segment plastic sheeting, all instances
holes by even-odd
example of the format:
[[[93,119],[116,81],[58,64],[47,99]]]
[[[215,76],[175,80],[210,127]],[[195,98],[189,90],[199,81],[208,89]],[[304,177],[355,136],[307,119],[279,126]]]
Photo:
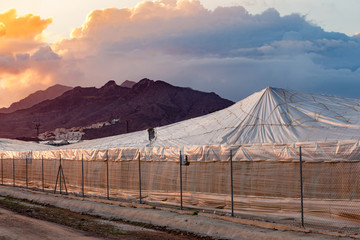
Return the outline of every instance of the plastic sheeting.
[[[234,194],[240,196],[294,198],[300,197],[300,166],[298,162],[250,161],[240,161],[233,155]],[[62,167],[64,171],[67,185],[72,189],[81,192],[83,170],[84,174],[86,192],[100,192],[105,195],[107,179],[107,167],[109,172],[110,189],[115,193],[130,190],[137,194],[139,187],[139,164],[138,159],[127,161],[115,161],[111,159],[98,159],[94,161],[78,161],[62,159]],[[328,199],[360,199],[360,162],[344,162],[330,163],[304,162],[303,171],[305,198]],[[191,162],[189,166],[182,166],[184,192],[202,194],[230,195],[230,162],[215,162]],[[15,180],[16,184],[25,186],[25,178],[33,186],[42,187],[42,171],[44,175],[44,180],[47,188],[54,189],[60,162],[60,159],[22,159],[2,158],[0,167],[1,171],[0,181],[4,179],[7,183],[11,183]],[[142,189],[152,194],[163,192],[164,197],[168,193],[178,195],[179,191],[179,163],[164,161],[147,161],[141,157],[140,164],[142,183]]]
[[[42,146],[30,143],[12,142],[5,140],[0,140],[0,149],[5,157],[22,156],[24,151],[32,151],[33,158],[44,156],[48,159],[58,159],[60,155],[67,159],[80,159],[91,160],[103,158],[105,154],[111,155],[111,159],[119,161],[133,159],[141,152],[147,160],[158,161],[178,161],[180,151],[191,156],[201,156],[191,161],[226,161],[230,159],[220,157],[231,148],[239,149],[235,154],[239,155],[239,159],[246,161],[268,160],[277,161],[291,161],[298,160],[298,146],[306,146],[305,161],[355,161],[360,160],[359,142],[360,134],[360,100],[298,92],[270,87],[256,93],[226,109],[203,116],[155,129],[155,139],[149,142],[148,131],[141,131],[133,133],[92,140],[57,148],[49,146]]]
[[[35,151],[45,151],[53,149],[57,149],[51,146],[43,145],[37,143],[31,142],[26,142],[12,139],[8,139],[0,138],[0,151],[2,152],[6,152],[6,151],[10,152],[12,151],[16,152]]]
[[[189,155],[189,162],[205,162],[224,161],[226,162],[230,160],[230,149],[234,155],[233,161],[268,161],[299,162],[299,148],[302,147],[302,159],[306,162],[321,162],[360,161],[360,141],[350,141],[324,142],[308,142],[292,144],[263,144],[222,146],[190,146],[181,148],[177,147],[156,147],[134,148],[112,149],[101,150],[85,149],[57,149],[52,147],[48,149],[40,151],[3,151],[0,155],[4,158],[22,158],[40,159],[43,157],[47,159],[60,159],[75,160],[96,161],[109,158],[113,161],[128,161],[137,159],[139,155],[146,161],[162,161],[175,162],[179,161],[180,153]]]
[[[227,108],[204,116],[161,127],[155,129],[156,136],[153,141],[149,142],[147,130],[129,134],[82,142],[68,147],[70,149],[104,149],[127,148],[162,147],[175,147],[213,145],[274,144],[285,144],[301,142],[319,142],[350,140],[360,141],[360,100],[304,93],[274,88],[266,88]]]
[[[118,161],[110,158],[106,154],[102,158],[89,161],[70,160],[62,158],[61,162],[68,191],[82,196],[82,179],[84,179],[84,196],[101,196],[105,199],[108,191],[110,197],[136,201],[140,198],[139,191],[141,178],[142,201],[180,205],[180,179],[179,162],[167,161],[147,161],[144,154],[138,159]],[[234,208],[236,212],[254,215],[271,217],[274,222],[287,218],[290,224],[299,223],[300,211],[300,167],[299,162],[279,161],[242,161],[236,153],[233,157],[233,178]],[[336,227],[353,226],[358,230],[360,215],[358,210],[360,205],[360,161],[341,162],[307,162],[303,164],[304,203],[306,223],[319,224],[319,222],[328,221]],[[182,166],[182,181],[183,203],[185,207],[195,207],[229,212],[231,208],[231,185],[230,162],[224,161],[192,161],[189,166]],[[1,180],[7,185],[26,186],[39,189],[54,190],[56,181],[58,192],[60,185],[57,179],[59,169],[60,159],[23,159],[1,158]],[[202,158],[202,152],[197,155],[190,155],[191,159]],[[62,179],[62,190],[64,193],[64,179]],[[220,157],[227,158],[227,154]]]

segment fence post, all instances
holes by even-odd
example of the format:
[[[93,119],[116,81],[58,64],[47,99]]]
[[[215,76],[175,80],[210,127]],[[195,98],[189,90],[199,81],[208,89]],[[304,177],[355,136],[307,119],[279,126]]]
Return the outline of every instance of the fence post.
[[[26,188],[28,188],[28,157],[27,154],[25,159],[26,161]]]
[[[56,192],[58,181],[59,178],[60,182],[60,195],[61,193],[61,154],[60,156],[60,161],[58,170],[56,180],[54,191],[55,194]]]
[[[68,194],[67,188],[66,185],[66,181],[62,166],[61,167],[61,174],[63,175],[64,187],[66,191],[66,194]],[[61,155],[60,156],[61,158]]]
[[[62,194],[62,177],[64,182],[64,187],[66,191],[66,194],[68,194],[68,191],[67,190],[65,177],[62,166],[61,161],[61,154],[59,155],[60,157],[60,162],[58,172],[57,174],[55,186],[54,193],[56,193],[56,191],[58,180],[58,178],[60,182],[59,184],[60,190],[60,194]]]
[[[82,196],[84,200],[84,167],[83,154],[82,155]]]
[[[234,206],[233,191],[233,168],[232,153],[232,149],[230,149],[230,163],[231,179],[231,216],[234,217]]]
[[[106,164],[107,176],[107,199],[109,199],[109,169],[108,164],[109,160],[108,153],[108,149],[106,152],[106,160],[107,166]]]
[[[61,184],[62,180],[62,176],[61,172],[62,168],[61,159],[61,153],[59,157],[60,157],[60,164],[59,169],[60,177],[59,181],[60,179],[60,185],[59,183],[60,189],[60,194],[62,194],[62,182]]]
[[[14,155],[13,158],[13,187],[15,187],[15,166]]]
[[[303,180],[302,163],[302,156],[301,145],[299,149],[300,159],[300,179],[301,195],[301,222],[303,228],[304,226],[304,217],[303,200]]]
[[[2,181],[2,185],[4,185],[3,178],[3,154],[1,154],[1,169]]]
[[[183,210],[183,205],[182,190],[182,161],[181,156],[181,152],[180,150],[180,154],[179,161],[180,159],[179,163],[180,167],[179,165],[180,169],[180,196],[181,210]]]
[[[44,169],[43,158],[43,154],[41,159],[42,163],[41,161],[42,165],[42,190],[44,193]]]
[[[141,188],[141,169],[140,154],[140,150],[139,152],[138,158],[139,174],[139,201],[141,205],[142,203]]]

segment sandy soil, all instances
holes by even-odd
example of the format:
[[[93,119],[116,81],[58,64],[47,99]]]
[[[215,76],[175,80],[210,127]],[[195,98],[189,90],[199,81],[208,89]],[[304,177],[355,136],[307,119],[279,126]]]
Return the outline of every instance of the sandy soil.
[[[0,239],[9,240],[16,239],[20,240],[24,239],[29,240],[48,239],[57,240],[75,239],[84,240],[99,239],[94,237],[90,236],[83,232],[72,229],[61,225],[27,217],[23,216],[7,210],[0,208]]]
[[[326,239],[353,239],[358,236],[351,236],[334,235],[318,233],[304,229],[295,228],[260,222],[244,221],[240,219],[233,219],[229,217],[210,216],[209,214],[192,214],[186,211],[172,211],[154,208],[145,205],[133,204],[125,204],[117,202],[94,200],[89,199],[85,200],[72,196],[56,195],[27,190],[20,188],[15,188],[4,186],[0,186],[0,195],[5,196],[10,196],[23,199],[27,199],[38,203],[47,204],[77,212],[100,216],[106,219],[119,219],[136,223],[142,223],[167,229],[193,233],[202,236],[210,236],[219,239],[282,239],[317,239],[321,240]]]
[[[145,226],[134,225],[118,220],[106,220],[99,217],[81,213],[77,213],[70,210],[47,205],[43,205],[32,202],[28,202],[27,200],[10,197],[0,197],[0,231],[3,235],[0,234],[0,239],[83,239],[82,235],[86,235],[91,239],[111,239],[134,240],[149,240],[156,239],[179,240],[215,240],[208,237],[202,237],[187,233],[174,231],[166,231],[166,229],[156,230],[156,226],[149,225]],[[69,234],[62,229],[66,228],[75,233]]]

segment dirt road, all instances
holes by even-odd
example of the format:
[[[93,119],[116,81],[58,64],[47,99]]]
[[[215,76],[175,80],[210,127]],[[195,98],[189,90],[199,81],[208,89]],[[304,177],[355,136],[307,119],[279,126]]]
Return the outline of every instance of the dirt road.
[[[84,232],[76,230],[54,223],[44,221],[20,215],[10,211],[0,208],[0,239],[9,240],[16,239],[20,240],[24,239],[29,240],[48,239],[57,240],[73,239],[86,240],[99,239],[94,237],[90,236]]]
[[[213,240],[209,237],[196,236],[192,234],[174,231],[156,230],[156,226],[151,226],[144,227],[134,224],[130,224],[117,220],[107,220],[103,218],[75,212],[69,210],[48,205],[44,205],[17,198],[0,196],[0,240],[25,239],[95,239],[129,239],[133,240],[154,239],[183,240],[198,240],[196,239]]]
[[[274,240],[295,239],[307,240],[314,239],[323,240],[328,239],[332,240],[359,239],[358,236],[346,236],[327,234],[301,229],[294,228],[267,223],[246,221],[239,219],[212,216],[205,214],[192,214],[185,211],[176,211],[165,209],[151,208],[150,206],[135,204],[127,204],[118,202],[92,199],[86,200],[71,196],[62,196],[17,188],[2,186],[0,188],[0,195],[18,199],[27,199],[30,201],[24,213],[34,217],[43,212],[42,210],[35,207],[34,204],[40,204],[44,207],[50,208],[50,212],[45,210],[47,221],[56,221],[64,225],[75,227],[90,233],[91,229],[100,231],[94,233],[107,238],[120,239],[239,239],[243,240],[262,239]],[[149,227],[156,230],[160,230],[160,232],[153,232],[149,231],[144,234],[139,230],[134,231],[121,229],[121,227],[113,225],[120,223],[125,223],[130,222],[141,227]],[[103,226],[99,222],[106,220]],[[14,209],[18,210],[20,208],[16,205]],[[78,235],[81,237],[86,237],[86,235]],[[84,234],[79,231],[78,234]],[[60,213],[62,217],[58,217]]]

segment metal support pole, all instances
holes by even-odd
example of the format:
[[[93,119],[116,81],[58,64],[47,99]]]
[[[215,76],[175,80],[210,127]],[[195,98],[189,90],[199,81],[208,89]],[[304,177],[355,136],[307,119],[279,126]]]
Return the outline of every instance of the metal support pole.
[[[109,162],[108,151],[106,151],[106,160],[107,166],[106,164],[107,176],[107,199],[109,199]]]
[[[2,182],[2,186],[4,184],[3,177],[3,156],[1,153],[1,168]]]
[[[234,217],[234,205],[233,190],[233,168],[232,153],[232,149],[230,149],[230,164],[231,180],[231,216]]]
[[[60,181],[59,186],[60,190],[60,194],[62,194],[62,182],[61,184],[62,180],[61,178],[62,178],[61,170],[62,171],[61,156],[60,154],[60,159],[59,172],[60,174],[59,179]]]
[[[62,178],[63,178],[65,190],[66,190],[66,194],[68,194],[67,187],[66,188],[66,183],[64,174],[61,161],[61,154],[60,156],[60,162],[58,172],[57,174],[55,186],[54,193],[56,193],[56,191],[58,180],[59,179],[60,194],[62,194]]]
[[[62,165],[61,167],[61,173],[63,176],[64,185],[66,192],[67,195],[68,193],[66,185],[66,182],[63,170]]]
[[[26,159],[26,188],[28,188],[28,157],[27,155],[25,161]]]
[[[179,163],[180,161],[180,196],[181,210],[183,210],[183,204],[182,189],[182,165],[181,154],[181,150],[180,152],[180,156],[179,161],[180,159]]]
[[[43,158],[43,154],[42,156],[42,190],[44,193],[44,169]]]
[[[299,150],[300,156],[300,177],[301,193],[301,219],[302,227],[304,227],[304,217],[303,200],[303,180],[302,163],[302,156],[301,145]]]
[[[56,193],[57,185],[59,177],[60,171],[60,165],[57,173],[57,174],[55,186],[54,191],[54,193]]]
[[[84,200],[84,167],[83,154],[82,155],[82,196]]]
[[[14,156],[13,159],[13,185],[15,188],[15,165]]]
[[[141,169],[140,154],[140,150],[139,153],[138,157],[139,173],[139,198],[140,204],[142,204],[142,200],[141,189]]]

